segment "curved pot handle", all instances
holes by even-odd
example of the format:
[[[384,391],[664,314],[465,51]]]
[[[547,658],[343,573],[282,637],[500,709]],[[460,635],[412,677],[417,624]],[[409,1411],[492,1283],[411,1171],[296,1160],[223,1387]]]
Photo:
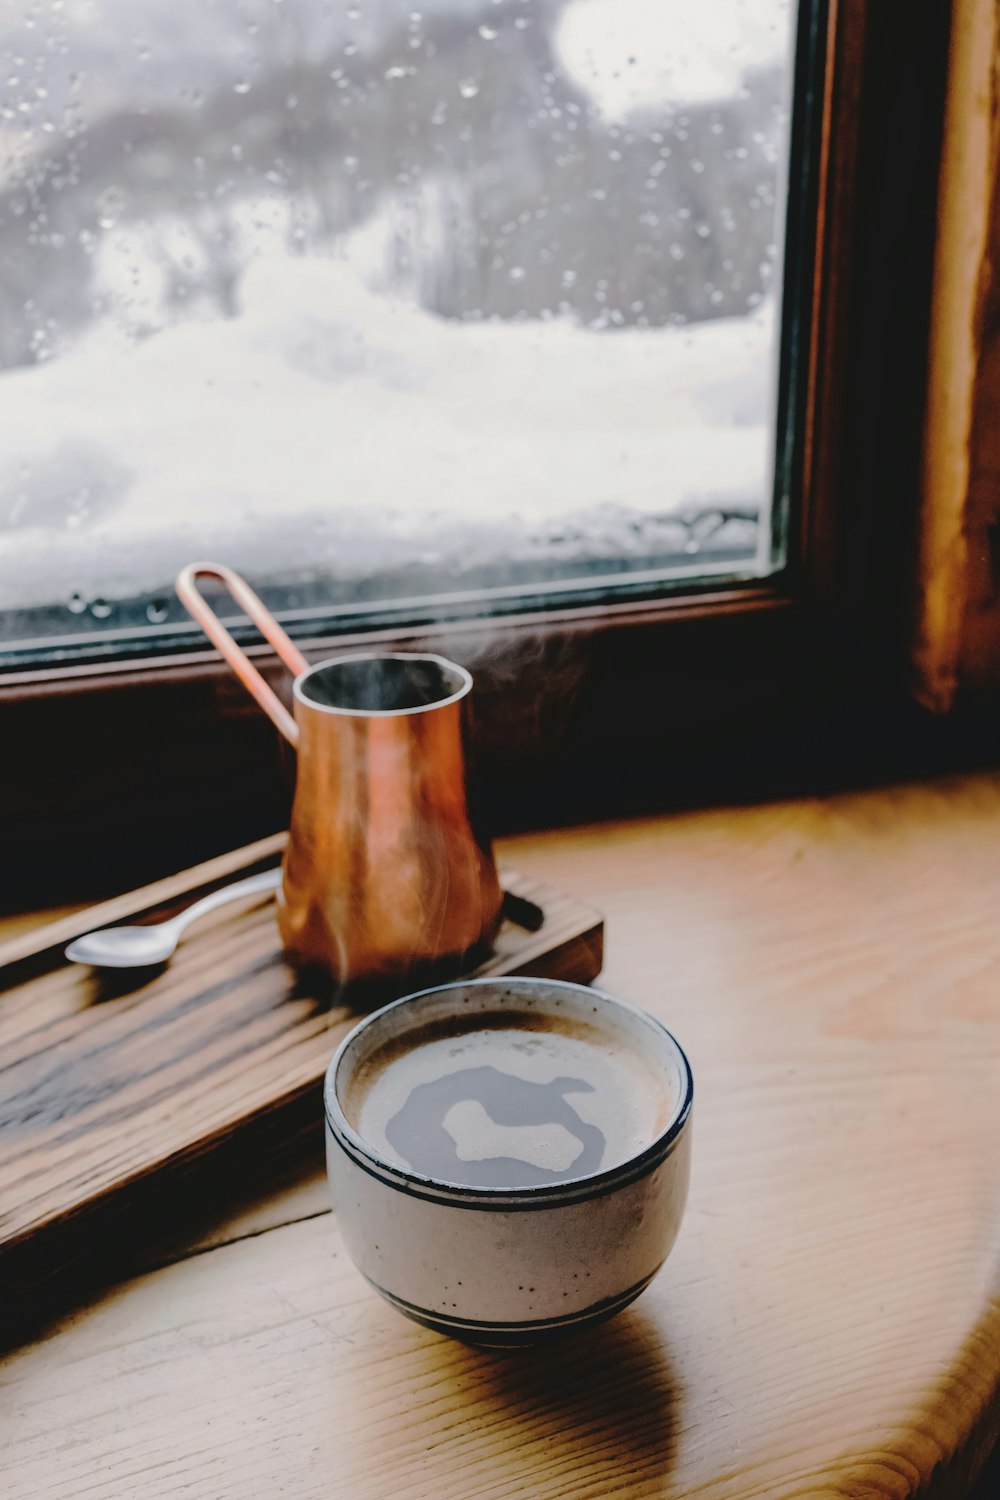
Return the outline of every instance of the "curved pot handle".
[[[188,564],[176,579],[176,591],[183,604],[248,690],[286,738],[294,745],[298,744],[299,732],[295,721],[198,590],[196,580],[200,577],[214,577],[224,584],[235,602],[259,629],[295,677],[307,670],[309,664],[256,594],[242,578],[227,566],[211,562]]]

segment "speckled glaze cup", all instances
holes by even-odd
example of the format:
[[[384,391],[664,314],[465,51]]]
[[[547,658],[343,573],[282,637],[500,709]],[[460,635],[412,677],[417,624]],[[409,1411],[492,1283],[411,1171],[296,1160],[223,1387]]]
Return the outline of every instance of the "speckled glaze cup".
[[[618,1313],[642,1292],[665,1261],[679,1230],[688,1192],[693,1081],[686,1055],[668,1030],[655,1019],[590,988],[543,979],[519,978],[461,982],[410,995],[368,1016],[343,1040],[328,1069],[325,1086],[327,1165],[340,1231],[350,1258],[376,1291],[406,1316],[434,1330],[477,1344],[500,1347],[532,1344],[594,1323]],[[458,1185],[410,1171],[371,1146],[350,1123],[343,1107],[352,1078],[376,1051],[439,1022],[500,1011],[586,1024],[597,1022],[614,1036],[616,1046],[637,1050],[647,1064],[661,1069],[672,1105],[663,1130],[639,1153],[591,1175],[521,1188],[483,1188]]]

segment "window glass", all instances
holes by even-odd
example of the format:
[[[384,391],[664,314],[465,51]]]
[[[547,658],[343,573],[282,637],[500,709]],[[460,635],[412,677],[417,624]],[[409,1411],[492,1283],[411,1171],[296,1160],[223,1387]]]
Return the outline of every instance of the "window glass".
[[[504,602],[719,574],[761,575],[775,566],[771,526],[783,229],[795,13],[781,0],[204,0],[5,0],[0,22],[0,645],[174,639],[185,618],[171,595],[174,572],[195,557],[217,557],[245,572],[278,609],[345,616]]]

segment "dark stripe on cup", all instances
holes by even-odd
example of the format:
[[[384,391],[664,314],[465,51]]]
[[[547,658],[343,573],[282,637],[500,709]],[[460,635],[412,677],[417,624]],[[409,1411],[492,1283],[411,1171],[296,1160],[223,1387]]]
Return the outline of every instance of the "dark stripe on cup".
[[[608,1196],[612,1192],[646,1176],[666,1161],[680,1142],[680,1132],[661,1142],[659,1151],[648,1150],[640,1156],[622,1164],[620,1170],[603,1173],[594,1178],[560,1183],[547,1193],[535,1187],[527,1190],[512,1190],[509,1197],[494,1189],[483,1190],[442,1183],[439,1187],[400,1169],[382,1172],[372,1159],[360,1153],[337,1129],[328,1112],[326,1121],[336,1143],[352,1163],[377,1181],[408,1196],[447,1207],[476,1210],[482,1212],[514,1212],[543,1210],[583,1203]],[[686,1110],[681,1123],[688,1117]]]
[[[591,1325],[617,1314],[637,1298],[653,1279],[656,1270],[622,1293],[598,1301],[584,1309],[563,1316],[510,1322],[461,1318],[443,1311],[423,1308],[393,1294],[368,1277],[369,1284],[388,1302],[407,1317],[434,1331],[488,1347],[513,1347],[521,1344],[534,1343]]]

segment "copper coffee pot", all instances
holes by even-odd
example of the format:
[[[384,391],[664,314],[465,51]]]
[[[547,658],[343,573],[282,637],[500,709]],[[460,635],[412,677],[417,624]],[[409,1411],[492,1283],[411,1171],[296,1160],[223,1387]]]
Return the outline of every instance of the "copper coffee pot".
[[[489,841],[473,823],[468,798],[466,740],[467,710],[472,678],[465,669],[437,655],[367,653],[334,657],[311,667],[250,587],[229,568],[212,562],[187,566],[176,579],[179,598],[273,722],[298,750],[297,782],[277,913],[283,945],[295,962],[324,969],[337,984],[398,985],[456,975],[490,945],[498,928],[502,898]],[[294,675],[292,717],[200,594],[195,581],[204,575],[219,579]]]

